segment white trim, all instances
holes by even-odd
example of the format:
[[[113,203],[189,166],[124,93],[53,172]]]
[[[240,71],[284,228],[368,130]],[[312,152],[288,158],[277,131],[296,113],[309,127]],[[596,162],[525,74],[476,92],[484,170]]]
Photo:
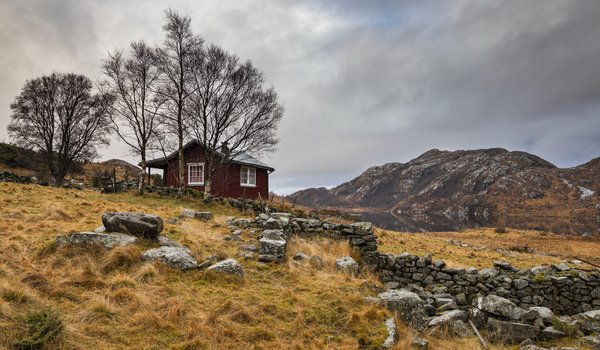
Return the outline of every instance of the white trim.
[[[192,186],[203,186],[204,184],[205,167],[205,163],[187,163],[187,185]],[[202,168],[202,182],[191,182],[190,179],[191,172],[190,171],[190,167],[193,166],[201,166]]]
[[[243,187],[257,187],[256,182],[256,168],[252,167],[245,166],[241,166],[240,171],[240,186]],[[254,170],[254,184],[250,183],[250,170]],[[242,179],[242,175],[245,170],[247,173],[247,182],[243,182]]]

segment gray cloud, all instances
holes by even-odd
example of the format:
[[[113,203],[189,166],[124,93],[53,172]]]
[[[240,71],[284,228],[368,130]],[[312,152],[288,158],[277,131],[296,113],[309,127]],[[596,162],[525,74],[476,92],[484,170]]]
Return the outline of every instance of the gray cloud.
[[[281,124],[279,151],[266,160],[278,170],[272,176],[272,185],[276,191],[285,192],[310,186],[333,185],[352,178],[367,167],[391,161],[406,161],[431,148],[458,149],[502,147],[535,153],[560,166],[572,166],[600,155],[600,32],[600,3],[594,0],[525,0],[517,2],[464,0],[440,1],[209,1],[190,1],[174,2],[168,5],[192,16],[194,29],[210,42],[216,42],[259,66],[279,93],[287,112]],[[165,3],[160,1],[22,1],[0,3],[0,139],[5,138],[10,103],[26,79],[53,71],[78,71],[97,78],[101,61],[108,51],[139,39],[158,44],[162,41],[161,25]],[[127,157],[126,148],[116,140],[104,154],[104,158]]]

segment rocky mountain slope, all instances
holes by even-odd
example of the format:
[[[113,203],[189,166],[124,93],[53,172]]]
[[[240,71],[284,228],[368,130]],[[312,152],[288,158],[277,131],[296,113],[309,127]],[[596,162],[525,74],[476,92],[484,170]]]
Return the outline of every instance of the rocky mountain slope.
[[[297,192],[289,196],[299,204],[320,208],[336,208],[358,213],[384,227],[414,231],[427,230],[454,230],[472,226],[504,226],[550,230],[563,233],[579,233],[600,234],[600,157],[573,168],[561,169],[535,155],[524,152],[490,149],[459,151],[449,151],[431,150],[406,163],[391,163],[370,168],[356,178],[332,189],[314,188]]]

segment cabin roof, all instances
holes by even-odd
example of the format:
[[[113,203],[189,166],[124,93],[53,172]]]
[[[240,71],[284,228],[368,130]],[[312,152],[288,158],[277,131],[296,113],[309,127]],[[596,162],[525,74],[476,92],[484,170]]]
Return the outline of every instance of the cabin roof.
[[[238,154],[234,155],[231,161],[236,164],[245,165],[265,169],[271,172],[275,170],[272,167],[250,155],[244,152],[239,152]],[[170,160],[178,158],[178,151],[176,151],[167,156],[147,161],[146,166],[150,167],[161,168],[165,168]],[[203,145],[196,139],[190,141],[184,145],[184,151],[194,146],[198,146],[200,147]],[[224,155],[221,152],[217,151],[220,155]]]

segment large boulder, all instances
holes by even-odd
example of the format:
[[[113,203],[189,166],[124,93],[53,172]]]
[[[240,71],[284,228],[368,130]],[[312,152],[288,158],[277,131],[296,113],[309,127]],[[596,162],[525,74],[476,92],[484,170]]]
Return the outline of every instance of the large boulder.
[[[335,265],[336,269],[337,269],[346,273],[355,275],[358,274],[359,270],[359,266],[357,262],[351,257],[350,256],[346,256],[341,258],[336,259]]]
[[[189,253],[189,249],[182,246],[181,247],[173,246],[160,246],[162,247],[150,249],[142,253],[142,260],[151,261],[160,261],[174,268],[182,270],[186,270],[198,268],[198,263]]]
[[[102,217],[102,221],[104,226],[108,232],[128,233],[143,238],[156,240],[163,229],[163,222],[162,218],[156,215],[132,212],[105,212]]]
[[[136,243],[138,239],[132,236],[120,233],[107,233],[85,232],[77,232],[57,237],[54,243],[58,246],[73,245],[97,245],[109,249],[120,246]]]
[[[214,264],[207,268],[207,271],[215,272],[221,274],[226,274],[233,275],[238,277],[243,278],[243,269],[241,265],[234,259],[230,258],[219,262]]]
[[[426,330],[427,324],[427,315],[425,310],[426,302],[420,298],[417,294],[403,289],[398,289],[396,290],[389,290],[378,295],[378,300],[389,310],[396,313],[399,319],[408,326],[420,331]]]
[[[506,321],[493,318],[489,318],[487,322],[488,335],[493,342],[505,344],[517,344],[527,339],[536,339],[539,333],[539,328],[528,324]]]
[[[495,315],[505,317],[510,317],[513,313],[516,305],[509,300],[505,298],[494,295],[490,295],[478,298],[476,306],[482,311]]]

